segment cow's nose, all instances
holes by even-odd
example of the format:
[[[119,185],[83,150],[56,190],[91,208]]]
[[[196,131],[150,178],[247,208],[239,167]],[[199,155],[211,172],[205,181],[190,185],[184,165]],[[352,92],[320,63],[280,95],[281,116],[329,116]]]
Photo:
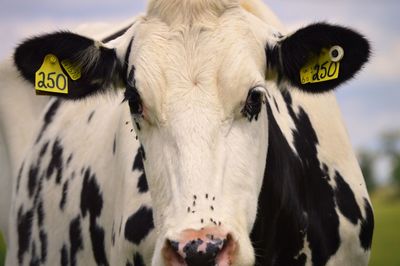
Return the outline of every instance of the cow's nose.
[[[232,264],[233,259],[233,255],[235,251],[236,245],[230,235],[222,232],[217,228],[208,228],[200,230],[186,230],[182,233],[177,241],[172,240],[168,240],[164,249],[164,258],[166,261],[166,265],[175,266],[228,266]]]

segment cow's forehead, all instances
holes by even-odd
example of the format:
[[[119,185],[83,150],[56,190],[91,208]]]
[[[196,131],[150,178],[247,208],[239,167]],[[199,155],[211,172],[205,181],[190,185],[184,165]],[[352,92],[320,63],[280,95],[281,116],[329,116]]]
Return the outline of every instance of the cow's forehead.
[[[156,19],[149,19],[140,24],[135,32],[129,63],[135,66],[135,77],[137,87],[146,105],[156,113],[160,115],[164,112],[163,107],[180,99],[187,101],[183,95],[194,96],[198,99],[204,97],[203,101],[222,111],[222,115],[230,115],[237,105],[245,99],[249,89],[259,85],[264,87],[265,59],[265,36],[258,36],[253,29],[253,24],[243,11],[237,10],[233,12],[227,12],[213,23],[206,24],[202,23],[188,25],[170,26]]]

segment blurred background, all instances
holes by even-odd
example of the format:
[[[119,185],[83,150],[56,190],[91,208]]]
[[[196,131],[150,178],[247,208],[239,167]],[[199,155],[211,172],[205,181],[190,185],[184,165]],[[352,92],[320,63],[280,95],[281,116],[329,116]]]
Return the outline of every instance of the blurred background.
[[[291,31],[312,22],[323,21],[351,26],[365,35],[372,41],[373,55],[370,63],[356,79],[337,90],[337,96],[350,137],[357,154],[372,197],[376,218],[376,224],[370,265],[379,266],[400,266],[400,88],[400,21],[399,17],[400,0],[336,0],[332,1],[320,0],[264,0]],[[54,30],[71,29],[83,23],[99,22],[112,23],[124,21],[135,15],[145,11],[146,0],[84,0],[55,1],[45,0],[26,1],[22,0],[0,0],[0,60],[10,56],[15,46],[25,37]],[[5,246],[0,234],[0,266],[4,257]]]

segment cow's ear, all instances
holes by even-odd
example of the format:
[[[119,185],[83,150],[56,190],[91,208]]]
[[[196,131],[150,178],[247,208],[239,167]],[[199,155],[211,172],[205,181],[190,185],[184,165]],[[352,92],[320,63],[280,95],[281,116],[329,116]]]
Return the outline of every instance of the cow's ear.
[[[107,48],[100,42],[69,32],[58,32],[37,37],[27,40],[19,46],[17,48],[14,55],[14,60],[17,67],[24,78],[35,85],[37,91],[44,93],[72,99],[79,99],[97,93],[105,91],[111,84],[118,82],[120,78],[119,73],[120,65],[117,58],[115,49]]]
[[[316,23],[303,28],[290,35],[286,36],[281,39],[273,46],[266,49],[269,75],[277,76],[278,81],[287,81],[296,87],[308,92],[322,92],[331,90],[354,76],[369,59],[370,51],[370,46],[368,41],[360,34],[350,29],[334,25],[330,25],[325,23]]]

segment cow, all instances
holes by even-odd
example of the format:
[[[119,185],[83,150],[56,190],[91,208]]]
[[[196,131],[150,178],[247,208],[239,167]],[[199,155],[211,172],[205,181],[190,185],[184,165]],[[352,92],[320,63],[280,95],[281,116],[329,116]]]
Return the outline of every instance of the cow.
[[[262,3],[256,0],[150,0],[146,14],[137,18],[131,26],[103,42],[70,32],[55,32],[26,40],[14,52],[14,62],[22,78],[35,85],[37,90],[54,87],[53,74],[38,71],[50,63],[60,68],[63,93],[46,91],[56,96],[49,101],[34,139],[22,162],[15,180],[10,218],[8,265],[151,265],[156,266],[239,265],[368,265],[373,230],[373,212],[365,184],[339,113],[333,90],[353,77],[369,59],[370,47],[365,37],[350,28],[317,22],[287,35]]]

